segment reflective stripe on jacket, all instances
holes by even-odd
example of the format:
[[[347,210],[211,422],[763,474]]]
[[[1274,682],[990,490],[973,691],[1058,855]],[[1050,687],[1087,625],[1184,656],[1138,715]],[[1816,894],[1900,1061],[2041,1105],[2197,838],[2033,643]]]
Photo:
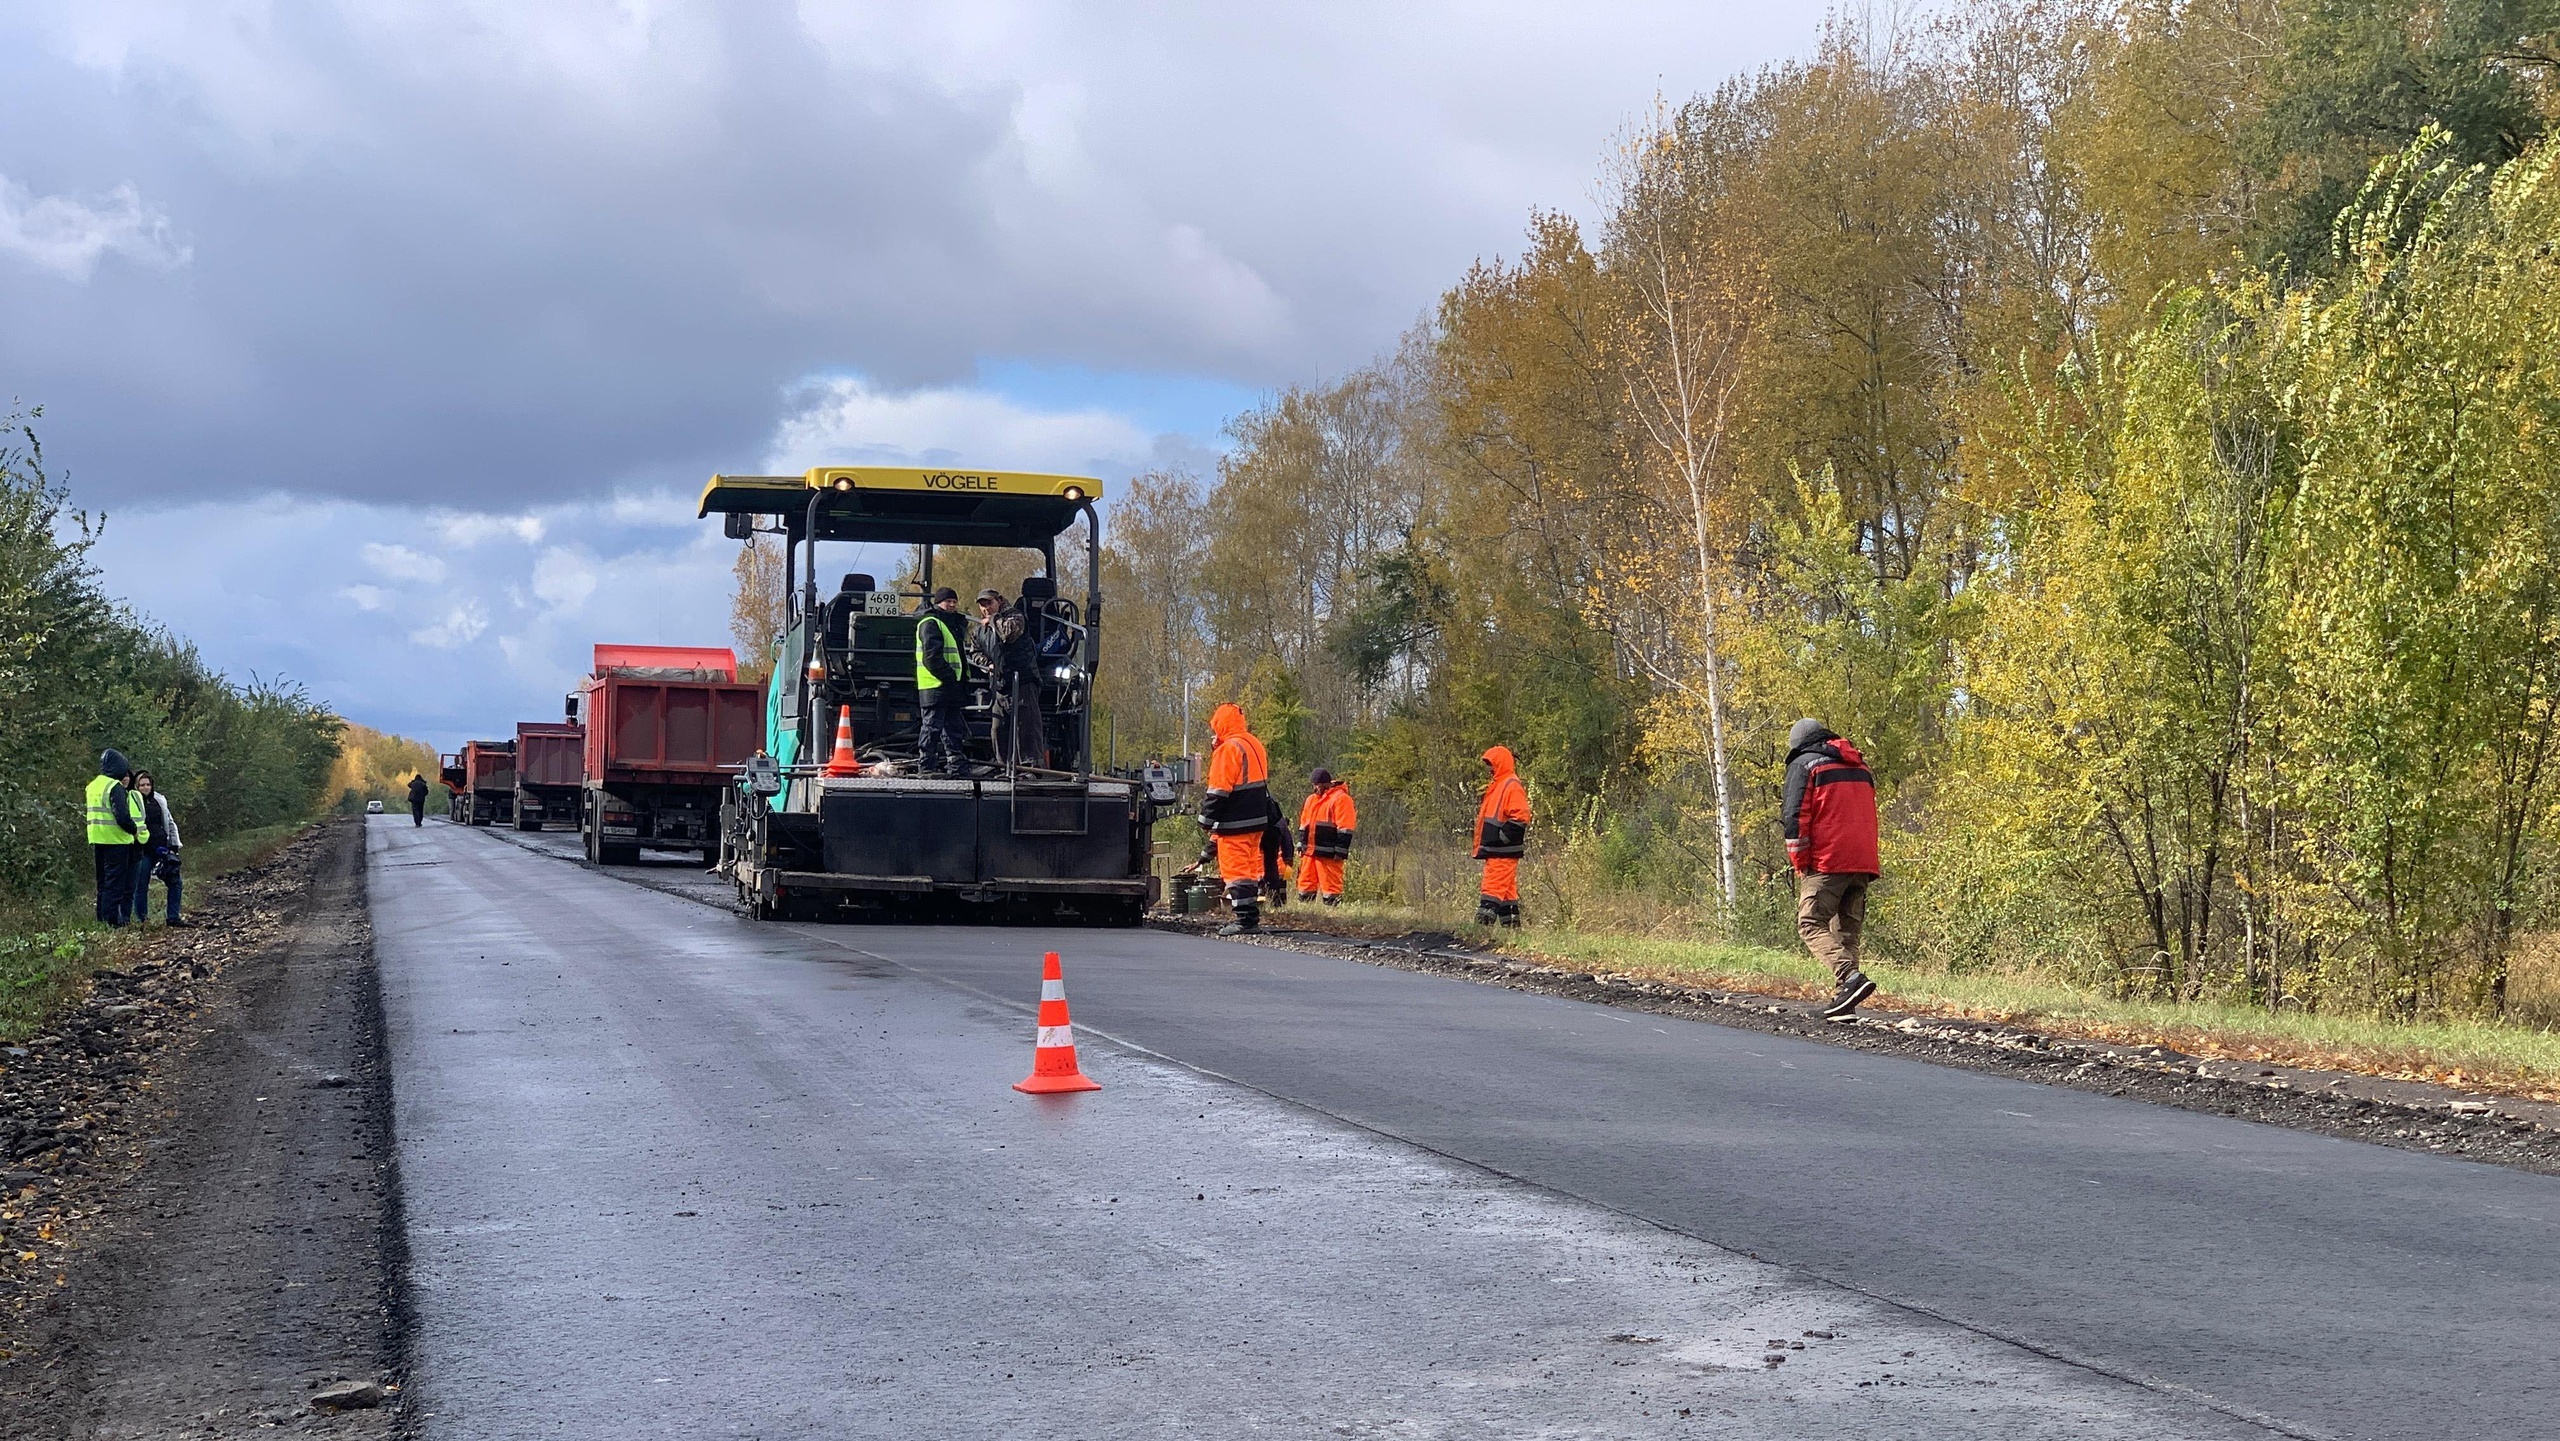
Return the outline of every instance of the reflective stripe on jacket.
[[[916,631],[916,681],[919,691],[935,690],[946,684],[957,684],[962,678],[961,646],[950,626],[955,617],[946,616],[937,609],[929,607],[918,620]],[[929,635],[938,635],[940,639],[938,646],[929,642]]]
[[[1248,730],[1241,709],[1231,703],[1219,706],[1212,716],[1212,731],[1216,741],[1208,772],[1202,822],[1213,836],[1258,834],[1269,823],[1271,807],[1268,791],[1269,760],[1262,742]]]
[[[122,782],[103,774],[93,777],[86,790],[86,821],[88,842],[94,845],[123,845],[135,843],[140,835],[131,817],[129,795]]]
[[[1310,856],[1326,859],[1347,858],[1356,833],[1356,808],[1345,784],[1334,782],[1310,792],[1303,804],[1298,822],[1301,842]]]
[[[1480,859],[1518,858],[1524,855],[1527,826],[1532,818],[1524,782],[1517,775],[1515,760],[1507,747],[1493,746],[1482,756],[1492,768],[1493,778],[1479,807],[1473,858]]]

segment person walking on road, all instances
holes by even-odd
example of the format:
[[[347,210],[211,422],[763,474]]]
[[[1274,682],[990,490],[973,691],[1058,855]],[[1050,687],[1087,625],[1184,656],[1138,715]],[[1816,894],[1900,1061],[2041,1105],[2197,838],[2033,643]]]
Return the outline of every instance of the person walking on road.
[[[1838,985],[1834,996],[1821,1010],[1827,1019],[1847,1019],[1877,988],[1859,967],[1859,951],[1868,887],[1880,875],[1877,813],[1872,775],[1857,749],[1814,718],[1804,718],[1791,727],[1782,803],[1782,828],[1790,860],[1799,877],[1799,932],[1810,953],[1831,967]]]
[[[918,774],[963,777],[969,773],[963,712],[965,701],[964,637],[956,590],[944,586],[933,593],[931,606],[920,616],[916,629],[915,654],[920,716]]]
[[[427,802],[431,788],[422,774],[414,774],[408,788],[408,798],[413,817],[413,827],[422,827]]]
[[[1478,811],[1474,857],[1484,862],[1476,924],[1517,928],[1522,924],[1518,872],[1532,815],[1524,782],[1517,774],[1515,758],[1508,748],[1495,744],[1481,756],[1492,775]]]
[[[120,928],[132,915],[133,869],[144,830],[135,817],[127,781],[132,769],[121,752],[110,747],[101,754],[98,773],[88,785],[85,794],[86,835],[94,853],[97,921]]]
[[[1268,788],[1269,760],[1262,742],[1250,733],[1242,707],[1228,702],[1217,707],[1210,721],[1215,745],[1210,759],[1201,825],[1213,840],[1219,872],[1234,919],[1219,932],[1229,936],[1259,929],[1259,891],[1264,872],[1262,834],[1272,817]]]
[[[1298,822],[1300,851],[1299,900],[1304,901],[1319,899],[1327,906],[1338,905],[1342,897],[1346,862],[1357,826],[1356,808],[1346,785],[1336,780],[1327,768],[1316,768],[1311,775],[1311,789],[1301,808]]]
[[[156,874],[163,883],[166,894],[166,924],[184,929],[192,924],[181,918],[182,877],[181,866],[182,839],[166,797],[157,791],[155,781],[147,771],[137,771],[132,778],[133,803],[145,828],[145,839],[139,848],[133,872],[132,917],[136,922],[147,922],[149,911],[149,883]]]

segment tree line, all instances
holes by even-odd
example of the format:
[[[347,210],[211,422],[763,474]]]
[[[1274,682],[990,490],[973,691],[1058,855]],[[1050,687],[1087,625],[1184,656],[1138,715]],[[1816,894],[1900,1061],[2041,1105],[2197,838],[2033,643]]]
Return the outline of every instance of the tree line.
[[[1454,847],[1490,741],[1511,745],[1540,795],[1543,913],[1583,923],[1636,914],[1739,937],[1782,935],[1792,899],[1774,818],[1787,724],[1810,713],[1855,739],[1875,764],[1889,837],[1874,939],[1906,963],[2053,973],[2124,995],[2412,1014],[2499,1014],[2515,958],[2554,927],[2552,740],[2560,521],[2552,448],[2560,410],[2560,203],[2549,175],[2560,9],[2553,1],[1977,0],[1911,18],[1835,17],[1813,53],[1642,115],[1603,162],[1600,218],[1534,215],[1517,255],[1472,266],[1393,352],[1341,380],[1285,390],[1236,420],[1216,475],[1148,474],[1114,497],[1104,576],[1113,652],[1100,695],[1122,755],[1185,750],[1216,699],[1242,698],[1284,773],[1328,764],[1360,792],[1365,841]]]
[[[104,748],[120,748],[171,797],[190,845],[311,816],[321,807],[339,754],[340,719],[291,685],[265,681],[235,682],[210,668],[195,649],[107,596],[88,557],[104,519],[70,509],[64,487],[47,472],[29,411],[0,415],[0,910],[43,911],[91,884],[82,794]]]

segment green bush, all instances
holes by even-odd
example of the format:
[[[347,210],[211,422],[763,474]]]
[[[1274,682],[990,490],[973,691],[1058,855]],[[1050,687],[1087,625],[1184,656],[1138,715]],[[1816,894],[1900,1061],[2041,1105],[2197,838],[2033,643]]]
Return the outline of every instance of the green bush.
[[[190,845],[311,816],[321,807],[342,723],[295,685],[254,678],[243,685],[212,670],[193,648],[108,597],[87,557],[105,520],[69,509],[64,489],[47,475],[29,412],[0,415],[0,717],[0,910],[56,903],[89,884],[82,792],[104,748],[119,748],[170,797]]]

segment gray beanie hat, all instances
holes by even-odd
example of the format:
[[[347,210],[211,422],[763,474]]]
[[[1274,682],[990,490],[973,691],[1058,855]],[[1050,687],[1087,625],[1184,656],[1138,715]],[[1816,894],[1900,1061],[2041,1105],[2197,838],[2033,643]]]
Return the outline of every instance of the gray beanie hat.
[[[1835,734],[1818,719],[1808,717],[1799,720],[1792,725],[1788,737],[1788,748],[1791,755],[1819,742],[1835,738]]]

